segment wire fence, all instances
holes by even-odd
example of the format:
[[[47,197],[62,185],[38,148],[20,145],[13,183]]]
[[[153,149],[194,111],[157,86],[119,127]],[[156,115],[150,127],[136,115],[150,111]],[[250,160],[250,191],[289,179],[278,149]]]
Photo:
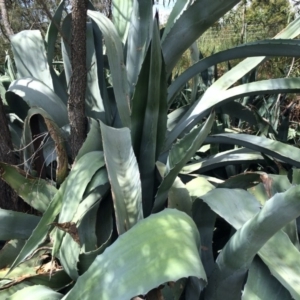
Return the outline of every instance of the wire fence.
[[[230,26],[218,28],[211,28],[204,33],[199,39],[198,42],[200,49],[204,48],[203,50],[210,51],[208,50],[220,51],[228,48],[234,46],[244,43],[273,37],[276,33],[280,32],[282,28],[275,26],[270,30],[265,28],[261,26],[253,25],[245,25],[242,34],[242,28],[238,27]]]

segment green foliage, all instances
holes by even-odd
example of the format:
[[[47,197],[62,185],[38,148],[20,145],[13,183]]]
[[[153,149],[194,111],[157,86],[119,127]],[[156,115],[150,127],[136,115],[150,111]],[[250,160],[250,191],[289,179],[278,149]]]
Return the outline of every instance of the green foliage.
[[[279,292],[274,283],[278,283],[282,297],[300,299],[299,282],[299,245],[296,219],[300,214],[298,197],[299,191],[298,173],[300,149],[280,142],[284,130],[274,98],[263,95],[300,92],[300,78],[284,78],[258,81],[250,72],[270,56],[300,57],[299,40],[291,40],[300,34],[300,18],[293,21],[277,36],[282,40],[267,40],[229,49],[199,60],[193,55],[194,64],[172,81],[172,72],[180,57],[200,35],[239,1],[232,0],[221,3],[215,1],[197,0],[186,5],[181,1],[177,2],[164,34],[160,36],[157,19],[152,13],[152,4],[148,1],[115,1],[115,9],[122,8],[111,21],[99,12],[88,10],[87,47],[88,85],[86,97],[86,115],[89,121],[87,137],[75,161],[71,161],[68,140],[69,130],[66,101],[71,74],[69,41],[71,20],[68,16],[62,20],[62,31],[66,35],[62,41],[63,71],[55,73],[52,62],[58,28],[50,24],[45,44],[41,35],[35,30],[19,33],[11,40],[18,74],[5,93],[8,109],[17,115],[21,122],[24,170],[0,163],[0,176],[17,191],[24,200],[42,213],[39,217],[2,210],[0,239],[9,241],[0,252],[0,261],[5,260],[0,280],[0,297],[42,299],[129,299],[136,296],[172,299],[242,299],[251,299],[251,289],[258,288],[257,275],[264,274],[265,299]],[[246,59],[218,79],[216,64],[242,58]],[[176,98],[188,81],[194,78],[193,90],[187,96],[187,105],[183,108]],[[260,136],[236,133],[257,126]],[[61,23],[63,0],[54,18]],[[30,39],[30,51],[24,51],[23,39]],[[236,119],[238,131],[231,127],[230,119]],[[247,109],[250,103],[256,105],[257,110]],[[269,277],[266,267],[275,276]],[[252,99],[262,99],[259,105]],[[195,44],[191,49],[198,55]]]

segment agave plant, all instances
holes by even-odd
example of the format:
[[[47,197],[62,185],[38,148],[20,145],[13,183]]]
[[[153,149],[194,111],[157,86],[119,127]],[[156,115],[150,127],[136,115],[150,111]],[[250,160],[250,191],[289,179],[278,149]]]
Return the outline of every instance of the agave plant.
[[[300,34],[300,18],[294,21],[274,39],[244,45],[218,53],[199,61],[169,84],[171,73],[181,55],[204,32],[239,1],[177,1],[162,34],[160,34],[157,17],[153,12],[152,1],[114,1],[113,22],[94,10],[91,4],[88,12],[87,41],[88,86],[86,94],[86,112],[89,122],[87,137],[74,162],[70,161],[68,146],[68,131],[67,102],[69,81],[72,73],[70,65],[70,30],[72,23],[70,15],[63,19],[61,31],[64,37],[61,42],[64,70],[58,74],[53,67],[54,46],[59,32],[55,24],[60,24],[65,1],[61,1],[44,41],[39,31],[24,31],[11,38],[18,78],[11,83],[5,95],[10,109],[24,122],[21,140],[23,151],[24,170],[1,162],[0,167],[1,178],[11,185],[26,202],[40,212],[40,217],[1,209],[0,239],[8,241],[0,253],[1,268],[0,295],[3,299],[35,298],[60,299],[128,299],[135,297],[150,299],[239,299],[253,299],[253,293],[266,299],[300,298],[298,279],[299,262],[298,241],[295,220],[300,214],[298,176],[298,169],[291,170],[290,176],[247,173],[232,177],[225,181],[215,176],[204,176],[205,172],[229,165],[258,163],[273,157],[281,163],[300,167],[299,149],[265,137],[228,133],[209,135],[216,126],[214,109],[246,96],[273,93],[300,92],[300,78],[275,79],[232,86],[268,56],[299,56],[299,41],[291,39]],[[188,106],[179,108],[171,112],[170,108],[177,94],[189,80],[217,63],[236,58],[247,58],[212,84],[200,98],[191,100]],[[212,245],[214,226],[221,218],[232,226],[232,236],[219,250],[223,249],[215,261]],[[241,148],[217,154],[195,162],[191,160],[196,151],[203,151],[205,144],[226,143],[237,145]]]

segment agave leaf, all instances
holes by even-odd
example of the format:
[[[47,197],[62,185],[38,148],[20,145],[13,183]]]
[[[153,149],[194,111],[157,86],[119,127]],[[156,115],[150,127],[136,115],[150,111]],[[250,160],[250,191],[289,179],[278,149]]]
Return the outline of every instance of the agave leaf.
[[[5,69],[5,73],[10,77],[10,81],[16,80],[17,76],[16,77],[16,72],[13,61],[12,60],[7,50],[5,58],[5,66],[4,64]]]
[[[114,92],[119,114],[123,125],[130,128],[130,103],[127,77],[126,72],[126,68],[124,62],[122,44],[117,32],[111,21],[103,15],[101,13],[88,10],[88,15],[97,25],[101,31],[106,44],[108,58],[111,74]]]
[[[292,295],[294,298],[299,299],[300,291],[299,289],[300,283],[298,275],[300,271],[300,254],[297,248],[293,245],[288,236],[284,232],[280,230],[262,247],[258,253],[270,270],[271,272]],[[215,189],[201,197],[211,208],[214,211],[223,218],[236,229],[238,229],[252,217],[256,215],[260,210],[258,201],[250,194],[243,190],[231,189]],[[237,214],[237,210],[242,213]]]
[[[205,271],[209,278],[213,270],[215,264],[215,260],[213,255],[212,242],[215,227],[216,213],[205,203],[198,197],[193,203],[192,209],[193,215],[193,219],[197,226],[200,235],[201,241],[201,247],[199,250]],[[198,186],[199,191],[202,188]]]
[[[64,269],[68,275],[73,279],[71,280],[76,280],[79,276],[77,266],[79,259],[80,249],[80,245],[76,242],[74,240],[71,236],[70,234],[65,234],[62,239],[59,250],[58,256]]]
[[[209,205],[211,209],[223,218],[230,224],[235,228],[238,229],[247,221],[260,211],[260,204],[253,195],[248,192],[244,190],[238,189],[227,189],[220,188],[212,190],[206,194],[201,196],[201,199]],[[240,212],[237,214],[236,212]]]
[[[130,130],[127,128],[116,129],[105,125],[101,122],[101,129],[103,141],[103,145],[106,164],[111,186],[116,217],[117,229],[119,234],[122,234],[133,226],[143,218],[141,184],[139,170],[136,159],[131,144]]]
[[[104,159],[102,151],[94,151],[86,154],[79,159],[74,166],[71,171],[67,179],[66,184],[64,196],[63,203],[58,222],[61,223],[73,221],[72,220],[75,214],[81,201],[86,188],[93,176],[99,169],[103,167],[104,163]],[[82,171],[85,170],[85,172]]]
[[[166,166],[166,170],[161,184],[158,189],[153,208],[153,212],[157,212],[163,209],[169,190],[180,171],[186,163],[190,160],[192,156],[200,147],[203,142],[209,133],[213,124],[214,120],[214,113],[212,113],[207,120],[203,127],[196,128],[188,134],[183,138],[176,144],[171,148],[170,152]]]
[[[60,290],[72,283],[72,282],[71,278],[67,275],[65,271],[61,269],[56,269],[54,275],[52,272],[51,277],[49,280],[50,271],[51,270],[47,269],[42,272],[44,273],[34,276],[33,276],[27,279],[31,284],[38,285],[44,285],[52,289],[53,290]],[[44,267],[44,265],[40,265],[41,268],[47,268],[49,263],[46,263]]]
[[[101,255],[98,256],[87,271],[78,279],[74,287],[63,299],[81,300],[88,299],[90,300],[97,299],[103,300],[108,299],[129,299],[135,296],[143,294],[165,282],[174,281],[184,277],[195,276],[206,281],[206,276],[198,253],[198,249],[200,241],[198,232],[192,220],[184,213],[171,209],[167,209],[162,212],[151,216],[141,221],[129,231],[125,233],[111,246]]]
[[[262,56],[286,56],[290,57],[299,56],[299,40],[281,39],[279,40],[266,40],[244,44],[227,50],[221,51],[208,57],[201,60],[197,63],[190,67],[179,76],[173,82],[168,89],[168,104],[170,105],[173,101],[176,95],[189,80],[198,74],[204,71],[210,67],[222,62],[234,59],[238,59],[251,57]],[[219,82],[223,81],[221,76]],[[231,85],[226,85],[228,89]],[[236,78],[236,82],[239,78]]]
[[[215,268],[210,278],[212,284],[208,286],[205,295],[205,299],[224,299],[225,294],[229,296],[233,299],[237,299],[241,292],[245,276],[255,255],[260,249],[278,230],[300,215],[300,204],[298,200],[298,195],[300,191],[300,186],[296,186],[283,193],[278,193],[266,202],[261,211],[244,224],[232,237],[222,250],[217,259]]]
[[[64,36],[61,40],[61,48],[63,61],[64,67],[64,73],[66,80],[67,87],[69,88],[70,79],[72,74],[71,61],[70,62],[71,54],[70,46],[71,44],[71,28],[72,24],[71,13],[64,18],[64,19],[61,26],[61,30]]]
[[[32,147],[37,154],[35,163],[39,176],[44,171],[45,173],[45,162],[47,158],[43,156],[43,148],[44,138],[37,138],[41,135],[41,130],[39,124],[39,118],[42,118],[51,137],[54,144],[52,148],[56,155],[57,166],[56,171],[56,182],[59,186],[65,179],[67,175],[68,171],[68,157],[66,148],[64,138],[59,128],[52,119],[50,115],[45,111],[43,109],[34,107],[30,109],[24,123],[23,145],[25,149],[23,152],[24,156],[25,168],[27,166],[30,160],[33,160],[35,155],[32,152]],[[29,146],[33,143],[33,147]],[[27,169],[31,169],[28,166]],[[50,154],[53,156],[53,153]]]
[[[102,254],[106,249],[108,247],[111,245],[112,237],[112,227],[113,227],[112,223],[113,221],[111,220],[111,228],[110,234],[106,242],[104,243],[98,248],[96,250],[84,253],[82,253],[79,255],[79,259],[78,268],[79,274],[83,274],[84,273],[88,270],[90,266],[94,261],[98,255]]]
[[[100,206],[97,212],[97,223],[93,225],[95,228],[96,232],[95,232],[97,240],[95,244],[90,246],[95,250],[87,252],[83,252],[79,255],[79,259],[78,268],[80,274],[82,274],[87,271],[87,270],[98,255],[102,254],[106,248],[110,245],[113,239],[113,210],[110,199],[106,198],[101,201]],[[79,234],[85,229],[85,221],[84,218],[79,226]],[[95,245],[100,245],[96,250]],[[85,237],[81,240],[84,242],[85,241]],[[86,232],[83,233],[86,237]],[[84,248],[88,251],[87,247]],[[92,239],[89,240],[92,241]]]
[[[64,193],[66,183],[64,182],[51,201],[47,209],[40,220],[40,221],[34,230],[29,238],[12,265],[11,266],[9,272],[10,272],[18,265],[27,257],[32,254],[35,249],[46,239],[49,228],[49,224],[53,222],[60,211],[62,206],[62,200]]]
[[[170,73],[186,49],[222,16],[239,2],[239,0],[232,0],[222,1],[222,3],[208,0],[196,0],[184,11],[172,27],[166,36],[162,44],[162,47],[166,64],[167,73]]]
[[[226,73],[209,88],[206,93],[205,98],[210,99],[211,95],[213,95],[222,90],[226,90],[231,86],[238,80],[265,60],[266,56],[261,56],[259,57],[247,58],[236,66]],[[275,36],[275,39],[292,39],[296,37],[300,34],[300,18],[297,18],[292,22],[283,30]],[[288,52],[287,50],[285,56]],[[297,57],[299,55],[299,51],[298,53]]]
[[[49,66],[52,66],[53,59],[55,54],[55,45],[57,38],[59,30],[63,12],[65,4],[65,0],[61,0],[54,14],[48,27],[47,32],[45,37],[45,41],[47,53],[47,58]]]
[[[36,285],[32,286],[26,287],[7,298],[9,300],[16,300],[20,299],[29,300],[33,298],[31,297],[35,297],[37,299],[43,300],[47,300],[51,299],[52,300],[57,300],[62,299],[63,295],[59,293],[54,291],[50,288],[46,286],[40,285]]]
[[[123,43],[124,44],[125,44],[127,37],[130,24],[130,20],[132,12],[133,6],[133,0],[124,1],[120,0],[112,0],[112,18],[115,27]]]
[[[95,40],[93,32],[93,26],[91,22],[87,22],[86,46],[87,53],[86,55],[87,71],[88,69],[87,76],[87,86],[85,103],[86,115],[95,119],[99,119],[106,123],[106,116],[98,82],[98,65],[96,62],[96,52],[94,40]]]
[[[295,166],[300,166],[300,150],[297,148],[280,142],[265,138],[266,137],[253,136],[245,134],[219,134],[217,135],[213,135],[207,138],[205,142],[212,143],[222,143],[233,144],[243,146],[253,150],[261,152],[271,156],[275,158]]]
[[[168,196],[168,207],[170,208],[174,208],[183,212],[190,216],[192,215],[192,200],[189,194],[189,192],[185,185],[180,179],[181,178],[177,177],[176,178],[172,186],[169,191]]]
[[[277,193],[281,193],[286,191],[292,186],[287,177],[287,176],[283,175],[265,174],[260,175],[262,183],[253,187],[250,191],[260,202],[263,206],[266,202],[266,201]],[[296,220],[293,220],[282,229],[289,237],[292,243],[299,249],[299,242],[297,228],[296,224]],[[260,189],[260,185],[263,187],[264,188]]]
[[[256,256],[253,261],[249,270],[248,277],[242,296],[242,300],[267,300],[271,299],[278,300],[292,300],[292,298],[288,291],[282,286],[270,272],[263,262]]]
[[[105,77],[106,77],[104,65],[106,56],[104,54],[103,40],[103,36],[101,31],[97,24],[92,20],[95,54],[96,58],[97,78],[97,83],[99,87],[101,95],[102,103],[104,108],[105,116],[105,120],[103,121],[104,115],[101,120],[107,125],[111,126],[112,124],[116,108],[116,105],[113,97],[109,97],[107,91],[106,81]],[[90,68],[89,64],[87,68]]]
[[[83,144],[79,151],[75,161],[79,160],[82,156],[90,152],[97,151],[103,151],[103,148],[102,144],[100,126],[99,121],[96,120],[91,118],[88,118],[89,122],[89,130],[86,139]]]
[[[300,279],[299,281],[300,263],[299,264],[300,257],[299,250],[293,245],[287,234],[282,231],[279,231],[263,246],[259,252],[259,256],[268,267],[271,273],[291,294],[293,299],[300,299]]]
[[[103,152],[97,151],[93,151],[95,152],[90,152],[81,157],[76,163],[72,169],[67,179],[64,183],[66,183],[64,191],[62,207],[61,208],[58,220],[59,224],[65,223],[72,222],[75,215],[81,202],[82,202],[84,193],[89,183],[94,175],[99,169],[103,167],[104,161]],[[64,236],[65,236],[65,232],[57,229],[55,237],[52,254],[54,257],[58,253]]]
[[[188,189],[189,193],[192,198],[193,202],[196,198],[198,198],[215,188],[215,186],[208,181],[209,180],[204,177],[197,177],[191,180],[186,184],[186,188]]]
[[[43,271],[39,270],[37,273],[37,267],[40,267],[43,263],[41,258],[39,257],[43,254],[46,254],[47,250],[43,249],[45,250],[37,250],[37,252],[29,259],[22,263],[20,265],[10,272],[9,277],[5,276],[8,270],[7,268],[1,269],[0,272],[0,278],[3,278],[11,280],[10,284],[15,283],[15,284],[28,278],[36,276],[38,272],[42,273]],[[2,287],[7,287],[5,283]],[[27,278],[23,278],[25,274]],[[49,254],[49,249],[48,252]]]
[[[55,53],[55,46],[58,35],[63,12],[65,5],[65,0],[62,0],[59,4],[54,14],[48,27],[47,32],[45,38],[45,43],[47,54],[47,58],[50,69],[50,73],[52,78],[54,91],[61,99],[67,105],[68,95],[65,88],[63,83],[57,74],[52,65]]]
[[[19,239],[11,239],[4,245],[0,252],[0,269],[2,269],[11,265],[21,250],[25,243],[25,240]]]
[[[163,287],[163,288],[161,291],[163,298],[161,299],[166,299],[179,300],[185,289],[186,283],[187,283],[187,279],[185,278],[183,278],[175,282],[169,283]]]
[[[202,173],[221,167],[229,165],[237,164],[239,165],[243,163],[260,163],[264,161],[263,156],[258,152],[251,150],[243,148],[228,150],[198,161],[186,164],[179,173],[186,174],[191,173],[197,171],[197,173]]]
[[[167,23],[164,29],[163,36],[162,34],[161,42],[163,42],[173,26],[177,20],[186,8],[190,5],[191,1],[179,0],[177,1],[176,1],[172,10],[168,18]]]
[[[29,286],[31,286],[31,283],[26,282],[22,282],[18,284],[2,290],[0,290],[0,297],[3,299],[8,299],[8,297],[12,295],[17,292],[17,291]]]
[[[68,119],[67,108],[65,104],[61,100],[52,90],[40,81],[32,78],[23,78],[13,82],[10,86],[6,94],[6,99],[15,112],[19,117],[23,119],[26,117],[29,107],[37,106],[45,110],[51,117],[58,126],[61,127],[69,123]]]
[[[27,239],[32,233],[32,232],[37,225],[40,220],[40,217],[19,212],[10,211],[8,210],[0,209],[0,220],[1,218],[0,227],[1,225],[0,232],[0,240],[21,239]]]
[[[153,20],[152,5],[151,1],[143,0],[134,0],[133,5],[128,35],[127,46],[127,52],[126,67],[129,85],[130,95],[132,95],[134,89],[137,82],[140,71],[150,42],[152,37]]]
[[[168,132],[172,131],[172,130],[177,124],[185,113],[187,112],[190,107],[190,105],[185,105],[187,106],[182,106],[176,109],[168,114],[167,126]]]
[[[261,180],[261,174],[252,172],[246,172],[236,175],[232,176],[228,179],[221,183],[216,186],[219,188],[228,188],[247,189],[257,185]]]
[[[59,257],[61,262],[64,269],[71,278],[75,280],[78,276],[78,269],[77,265],[79,261],[79,256],[82,251],[86,252],[90,251],[95,250],[97,245],[96,226],[96,220],[98,208],[99,204],[103,197],[109,190],[110,185],[107,182],[107,175],[106,171],[103,167],[101,172],[97,171],[96,176],[98,177],[102,177],[106,178],[106,184],[101,185],[93,191],[81,202],[79,206],[76,214],[72,221],[75,223],[79,222],[77,233],[78,235],[80,245],[68,234],[64,236],[62,243],[59,250]]]
[[[89,195],[82,203],[82,205],[85,204],[85,206],[89,208],[87,211],[86,207],[84,212],[82,207],[79,206],[78,211],[83,211],[81,214],[81,218],[80,223],[78,227],[78,231],[80,240],[82,246],[81,250],[85,252],[94,251],[97,247],[97,242],[96,223],[98,214],[98,210],[100,203],[105,195],[108,193],[110,186],[108,183],[97,188],[91,193]]]
[[[39,30],[24,30],[16,34],[11,37],[12,50],[13,52],[19,78],[26,77],[30,77],[39,80],[45,84],[49,89],[53,90],[53,85],[49,67],[46,55],[45,46],[44,41],[41,34]]]
[[[46,181],[40,178],[31,177],[27,173],[20,169],[16,167],[8,165],[9,164],[0,163],[0,170],[1,178],[10,185],[23,200],[31,206],[41,212],[45,212],[51,200],[56,193],[57,189]]]
[[[232,119],[236,118],[247,123],[252,126],[257,126],[257,119],[255,113],[256,112],[252,110],[248,107],[236,101],[232,101],[230,102],[225,104],[221,106],[222,112],[223,112],[231,116]],[[270,124],[261,118],[262,119],[260,121],[264,124]]]
[[[132,127],[132,141],[135,154],[139,164],[143,195],[143,208],[145,217],[149,215],[151,211],[154,193],[155,171],[155,164],[163,146],[165,135],[165,131],[167,120],[166,89],[166,79],[164,69],[164,64],[161,52],[157,22],[155,21],[153,25],[153,30],[151,46],[148,51],[139,76],[132,102],[132,113],[131,117]]]
[[[298,93],[300,90],[300,78],[285,78],[283,79],[273,79],[260,81],[241,85],[222,92],[216,92],[213,96],[207,97],[205,96],[206,94],[193,105],[171,132],[168,137],[165,144],[165,149],[168,149],[175,139],[184,131],[191,126],[195,125],[208,111],[217,106],[221,105],[238,98],[249,95],[258,95],[272,93]]]
[[[200,76],[194,76],[192,80],[191,92],[190,103],[194,103],[195,102],[198,91],[198,86],[200,82],[199,77]],[[193,65],[197,63],[199,60],[200,51],[199,51],[197,42],[195,42],[190,46],[189,51],[190,49],[191,62]]]

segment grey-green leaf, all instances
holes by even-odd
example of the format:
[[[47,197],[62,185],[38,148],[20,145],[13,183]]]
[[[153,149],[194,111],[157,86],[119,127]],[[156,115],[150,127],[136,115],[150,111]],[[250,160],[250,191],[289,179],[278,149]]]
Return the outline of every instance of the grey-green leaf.
[[[214,121],[214,112],[209,117],[205,123],[203,127],[199,127],[194,129],[177,143],[173,147],[170,151],[167,162],[166,169],[162,182],[158,189],[153,208],[153,212],[157,212],[163,209],[168,192],[172,185],[175,179],[183,167],[190,159],[194,153],[198,150],[205,139],[210,132],[212,126]]]
[[[12,36],[11,39],[12,48],[17,69],[19,78],[24,77],[29,77],[37,79],[43,82],[49,88],[53,90],[53,85],[45,49],[44,41],[41,34],[40,30],[24,30]]]
[[[109,299],[119,300],[130,299],[135,296],[143,294],[165,282],[176,281],[181,278],[190,276],[194,276],[206,281],[206,277],[198,252],[198,248],[200,244],[199,234],[195,225],[191,218],[184,213],[171,209],[167,209],[162,212],[153,215],[141,221],[129,231],[120,236],[114,244],[107,248],[105,252],[97,257],[90,267],[77,281],[74,287],[63,299],[66,300],[111,300]]]
[[[57,125],[61,127],[69,123],[66,105],[62,101],[50,88],[40,81],[33,78],[23,78],[12,82],[6,94],[6,99],[8,102],[10,107],[12,107],[16,113],[18,115],[23,119],[26,117],[29,107],[37,106],[45,110],[52,118]]]
[[[217,135],[213,135],[207,138],[206,142],[211,143],[224,143],[233,144],[246,147],[255,151],[262,152],[275,158],[288,163],[297,167],[300,167],[300,150],[296,147],[273,140],[263,137],[244,134],[219,134]]]
[[[27,239],[32,233],[32,232],[37,225],[40,220],[40,217],[19,212],[10,211],[8,210],[0,209],[0,240],[23,239]]]
[[[103,145],[106,164],[107,169],[112,189],[118,233],[121,234],[128,230],[143,218],[142,204],[141,183],[138,165],[132,148],[130,130],[127,128],[116,129],[105,125],[101,121],[101,129],[103,141]]]
[[[15,293],[6,299],[9,300],[17,300],[21,299],[26,300],[36,299],[43,300],[57,300],[62,299],[63,295],[60,293],[54,291],[50,288],[46,286],[40,285],[36,285],[32,286],[26,287]]]

